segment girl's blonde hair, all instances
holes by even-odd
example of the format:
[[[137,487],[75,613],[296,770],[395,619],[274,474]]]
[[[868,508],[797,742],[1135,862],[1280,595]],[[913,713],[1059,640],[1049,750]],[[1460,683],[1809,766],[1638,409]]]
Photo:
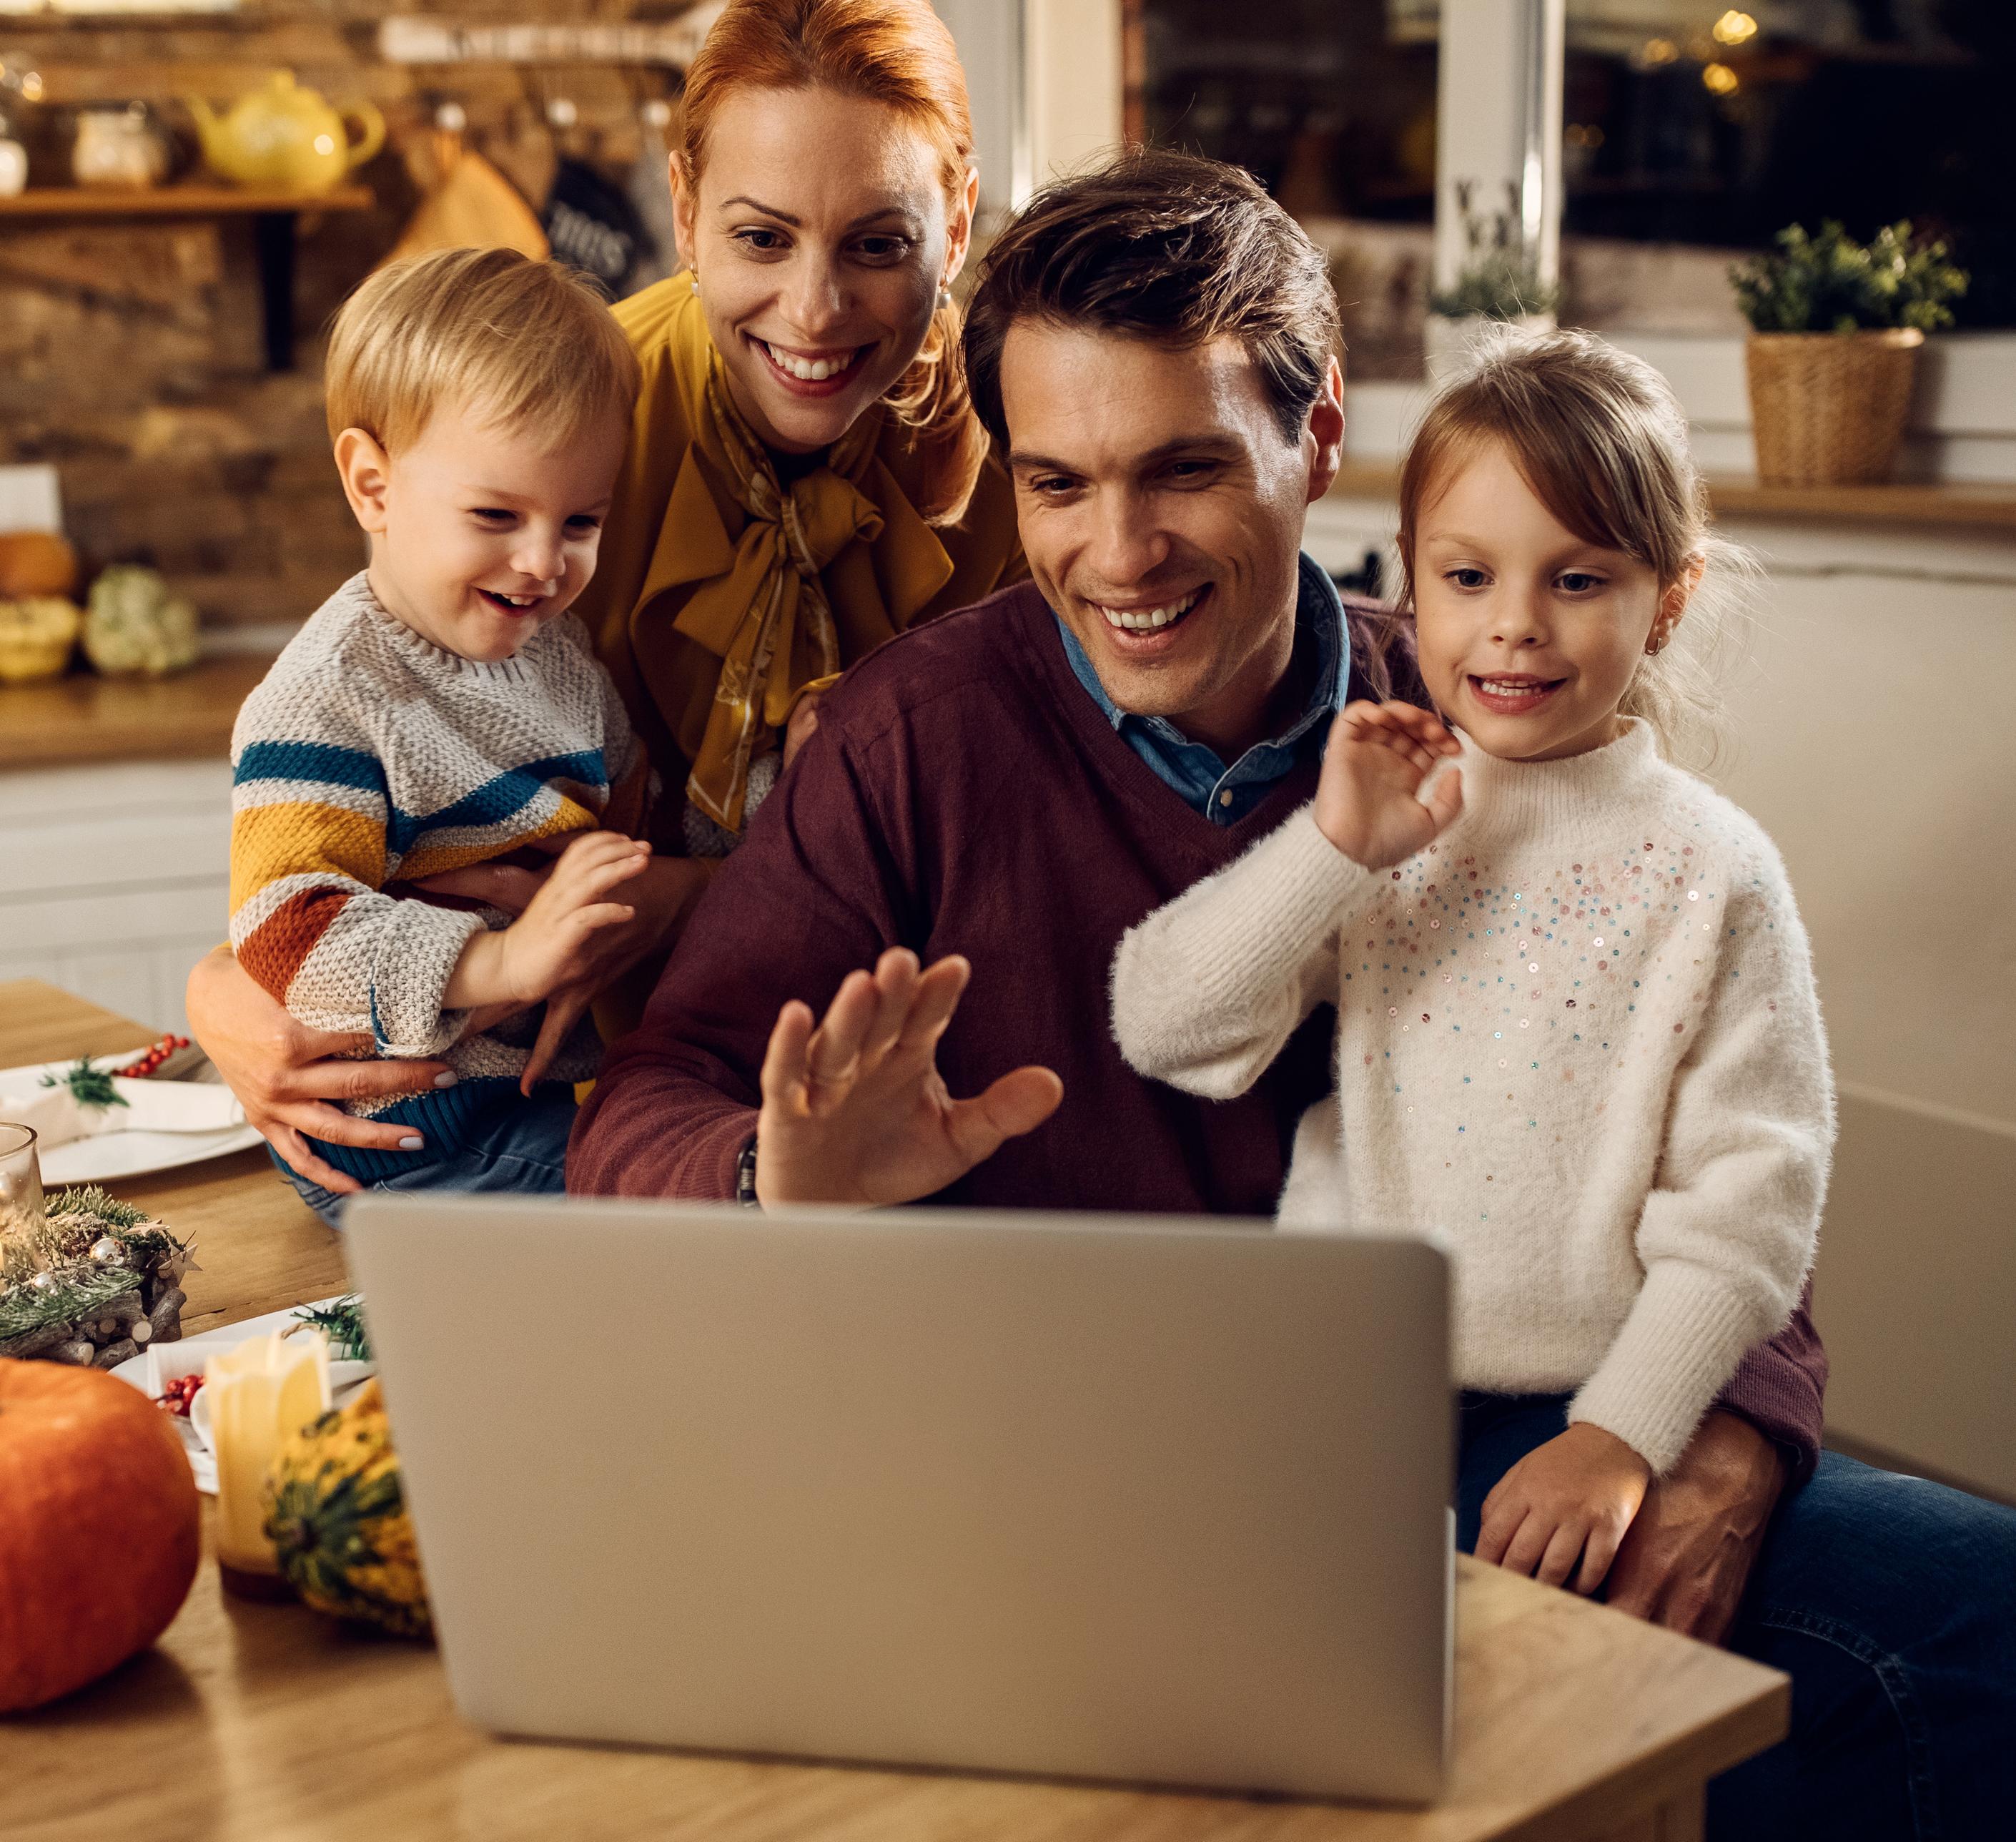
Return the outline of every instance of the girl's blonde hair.
[[[956,211],[974,164],[974,140],[963,71],[952,34],[926,0],[729,0],[686,74],[680,153],[686,184],[697,191],[708,153],[710,132],[722,103],[738,88],[826,89],[874,101],[891,109],[931,146],[950,212]],[[965,515],[989,445],[969,400],[960,353],[961,315],[956,305],[935,308],[918,356],[883,400],[898,421],[909,428],[924,467],[921,512],[934,525],[955,524]]]
[[[350,296],[333,319],[326,368],[326,418],[332,441],[347,427],[362,428],[392,454],[416,442],[443,402],[479,406],[502,427],[514,430],[536,423],[559,445],[611,418],[629,422],[641,376],[636,356],[594,282],[556,261],[536,261],[513,250],[470,248],[439,251],[379,269]]]
[[[1725,735],[1726,721],[1714,666],[1741,622],[1757,565],[1749,553],[1715,534],[1705,485],[1691,455],[1685,416],[1668,383],[1652,366],[1586,333],[1564,330],[1536,333],[1509,327],[1492,330],[1473,348],[1467,368],[1436,396],[1413,438],[1401,471],[1398,541],[1406,611],[1414,608],[1416,541],[1423,510],[1447,486],[1454,469],[1490,442],[1502,442],[1532,491],[1561,525],[1585,542],[1624,553],[1653,569],[1662,593],[1698,567],[1701,575],[1674,635],[1657,654],[1642,657],[1620,705],[1621,713],[1647,719],[1666,753],[1712,761]]]

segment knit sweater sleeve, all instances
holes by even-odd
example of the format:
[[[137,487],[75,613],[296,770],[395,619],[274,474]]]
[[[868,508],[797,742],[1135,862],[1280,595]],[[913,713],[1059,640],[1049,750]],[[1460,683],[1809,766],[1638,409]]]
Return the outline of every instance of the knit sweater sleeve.
[[[1661,1474],[1678,1461],[1701,1418],[1751,1348],[1781,1330],[1794,1311],[1813,1260],[1834,1131],[1834,1096],[1808,944],[1781,867],[1767,847],[1749,880],[1731,893],[1723,948],[1710,968],[1714,982],[1672,1093],[1659,1169],[1640,1217],[1635,1245],[1645,1276],[1636,1300],[1604,1361],[1576,1396],[1569,1418],[1598,1423],[1625,1440]]]
[[[443,1010],[445,985],[468,940],[484,925],[479,915],[385,895],[390,800],[383,761],[362,720],[286,678],[277,670],[247,701],[234,730],[230,936],[238,962],[300,1021],[324,1030],[370,1033],[379,1055],[423,1058],[439,1054],[461,1036],[468,1013]]]
[[[1305,806],[1235,863],[1153,913],[1125,936],[1114,959],[1111,982],[1113,1032],[1124,1057],[1139,1072],[1206,1098],[1232,1098],[1248,1090],[1313,1008],[1337,997],[1337,940],[1341,918],[1377,886],[1377,878],[1332,845],[1316,826],[1312,806]]]

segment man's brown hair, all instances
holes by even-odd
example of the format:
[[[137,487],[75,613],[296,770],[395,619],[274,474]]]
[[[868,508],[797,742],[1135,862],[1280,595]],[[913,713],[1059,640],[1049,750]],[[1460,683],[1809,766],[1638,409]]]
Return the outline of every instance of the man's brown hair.
[[[1192,347],[1226,336],[1237,340],[1258,370],[1285,441],[1298,442],[1341,344],[1337,307],[1324,254],[1247,173],[1219,162],[1168,150],[1132,148],[1096,170],[1047,186],[1006,226],[987,253],[967,315],[963,341],[970,392],[977,413],[998,444],[1007,444],[999,376],[1003,348],[1012,324],[1023,318],[1100,330],[1161,343]]]

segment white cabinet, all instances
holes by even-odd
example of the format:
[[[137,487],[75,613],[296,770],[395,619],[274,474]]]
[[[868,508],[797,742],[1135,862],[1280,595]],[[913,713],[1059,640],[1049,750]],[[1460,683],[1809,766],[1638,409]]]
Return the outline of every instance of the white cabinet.
[[[221,759],[66,767],[0,773],[0,980],[36,977],[161,1031],[186,1029],[182,996],[188,972],[200,955],[227,936],[230,813],[229,762]]]

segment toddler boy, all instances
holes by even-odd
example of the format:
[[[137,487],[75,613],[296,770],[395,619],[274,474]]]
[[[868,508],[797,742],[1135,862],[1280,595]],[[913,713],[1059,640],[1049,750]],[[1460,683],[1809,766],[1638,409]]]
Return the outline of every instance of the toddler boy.
[[[614,688],[568,607],[590,579],[639,386],[635,355],[602,301],[563,269],[502,250],[456,250],[381,269],[344,305],[333,329],[327,368],[327,418],[346,497],[370,542],[369,563],[312,615],[246,701],[235,726],[231,941],[239,964],[304,1024],[370,1034],[380,1057],[445,1058],[452,1072],[432,1094],[348,1103],[349,1110],[412,1127],[398,1152],[313,1143],[329,1163],[374,1188],[560,1191],[575,1082],[593,1074],[599,1047],[585,1008],[648,918],[648,847],[625,834],[641,828],[647,768]],[[521,916],[422,896],[412,885],[530,848],[557,855]],[[326,1220],[340,1199],[281,1166]]]

